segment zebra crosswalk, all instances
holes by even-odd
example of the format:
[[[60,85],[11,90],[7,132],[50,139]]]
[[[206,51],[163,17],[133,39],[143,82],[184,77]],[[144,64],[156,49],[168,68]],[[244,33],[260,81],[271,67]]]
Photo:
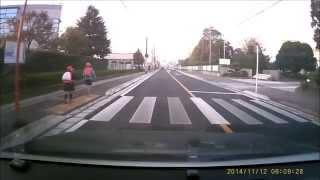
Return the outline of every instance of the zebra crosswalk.
[[[229,112],[233,114],[242,121],[247,124],[253,125],[262,124],[262,122],[251,116],[249,114],[235,106],[225,100],[221,99],[213,98],[212,100],[221,106]]]
[[[309,123],[309,120],[299,116],[285,110],[262,101],[256,100],[230,99],[213,98],[211,99],[203,99],[199,97],[190,97],[191,104],[202,114],[211,125],[232,125],[236,121],[241,120],[236,123],[242,123],[246,125],[264,125],[268,119],[268,123],[280,124],[297,123]],[[167,107],[169,120],[169,124],[176,125],[191,125],[198,120],[190,117],[190,112],[187,111],[185,105],[179,97],[167,97]],[[128,119],[128,123],[133,124],[152,124],[155,108],[157,104],[157,97],[144,97],[132,114]],[[103,121],[107,122],[112,120],[116,115],[131,102],[135,98],[132,96],[123,96],[89,119],[89,121]],[[231,114],[237,118],[237,120],[230,120],[224,115],[227,113]],[[116,118],[112,121],[116,121]]]

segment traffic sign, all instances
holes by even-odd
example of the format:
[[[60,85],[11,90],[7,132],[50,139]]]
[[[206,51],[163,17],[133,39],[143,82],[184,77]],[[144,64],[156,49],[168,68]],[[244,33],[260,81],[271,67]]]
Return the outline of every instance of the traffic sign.
[[[17,47],[17,43],[14,41],[6,41],[5,51],[4,58],[4,63],[7,64],[12,64],[16,63]],[[22,43],[21,42],[20,47],[19,63],[24,63],[25,57],[25,52],[24,43]]]

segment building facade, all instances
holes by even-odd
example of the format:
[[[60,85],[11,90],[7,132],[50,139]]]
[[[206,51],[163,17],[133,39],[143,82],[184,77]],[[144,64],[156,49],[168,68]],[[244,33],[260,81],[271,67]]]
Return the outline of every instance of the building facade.
[[[9,5],[7,6],[1,6],[0,9],[0,38],[2,37],[6,37],[7,35],[11,35],[15,33],[16,32],[11,32],[10,29],[9,24],[6,22],[10,19],[15,18],[20,18],[23,10],[23,5]],[[41,11],[47,12],[48,15],[53,24],[52,31],[54,32],[53,37],[58,37],[59,33],[59,28],[61,21],[61,14],[62,6],[60,5],[27,5],[26,13],[34,11],[38,13],[43,12]]]
[[[112,54],[108,54],[105,58],[106,59],[109,61],[108,65],[108,69],[115,70],[128,70],[135,69],[134,60],[134,54],[132,53],[110,53]]]

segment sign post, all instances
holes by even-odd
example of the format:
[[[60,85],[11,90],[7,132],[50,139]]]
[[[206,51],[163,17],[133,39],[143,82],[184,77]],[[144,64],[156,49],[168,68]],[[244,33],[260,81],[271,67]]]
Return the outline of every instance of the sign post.
[[[14,64],[16,63],[17,55],[17,43],[14,41],[6,41],[5,44],[4,62],[6,64]],[[19,55],[19,63],[24,63],[25,61],[25,48],[24,43],[22,43],[20,44]]]

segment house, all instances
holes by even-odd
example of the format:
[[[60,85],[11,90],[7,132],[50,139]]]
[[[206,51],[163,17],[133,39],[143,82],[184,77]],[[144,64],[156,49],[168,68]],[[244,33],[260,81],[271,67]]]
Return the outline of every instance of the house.
[[[106,55],[104,59],[107,59],[109,62],[108,69],[115,70],[128,70],[135,69],[134,60],[134,53],[111,53],[111,54]]]

